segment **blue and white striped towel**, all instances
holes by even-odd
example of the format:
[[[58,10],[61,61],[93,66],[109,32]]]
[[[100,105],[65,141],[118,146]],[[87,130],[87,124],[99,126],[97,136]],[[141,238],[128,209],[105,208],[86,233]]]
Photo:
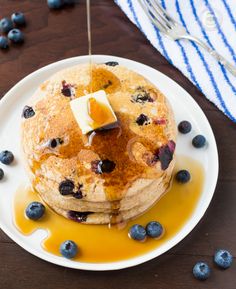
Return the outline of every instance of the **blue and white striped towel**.
[[[145,35],[151,43],[168,61],[179,69],[191,82],[197,86],[200,91],[232,120],[236,123],[236,77],[232,75],[220,64],[216,61],[205,51],[200,47],[194,43],[186,40],[174,41],[167,38],[155,28],[145,14],[137,0],[114,0],[126,14],[129,18]],[[180,23],[193,35],[198,37],[211,47],[216,49],[220,53],[228,59],[231,63],[236,65],[236,5],[235,0],[190,0],[186,1],[180,0],[159,0],[163,7]]]

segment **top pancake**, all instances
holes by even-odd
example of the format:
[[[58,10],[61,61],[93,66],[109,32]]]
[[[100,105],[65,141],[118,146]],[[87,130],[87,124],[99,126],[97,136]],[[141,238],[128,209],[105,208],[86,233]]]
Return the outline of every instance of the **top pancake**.
[[[162,177],[173,158],[174,144],[176,137],[176,128],[172,111],[164,95],[152,84],[142,76],[122,66],[108,66],[104,64],[94,64],[92,71],[92,81],[91,83],[89,64],[82,64],[57,72],[37,90],[28,104],[34,111],[32,117],[22,119],[22,146],[32,183],[35,188],[43,179],[49,181],[48,194],[54,194],[56,199],[62,198],[59,189],[60,184],[67,179],[74,183],[74,191],[80,191],[82,195],[81,201],[98,202],[115,201],[135,195],[154,180]],[[101,89],[105,90],[110,103],[118,119],[118,127],[101,130],[89,135],[83,135],[74,117],[70,107],[70,100]],[[99,174],[96,168],[98,161],[107,159],[115,163],[115,167],[112,172]],[[57,140],[57,145],[52,147],[52,140]]]

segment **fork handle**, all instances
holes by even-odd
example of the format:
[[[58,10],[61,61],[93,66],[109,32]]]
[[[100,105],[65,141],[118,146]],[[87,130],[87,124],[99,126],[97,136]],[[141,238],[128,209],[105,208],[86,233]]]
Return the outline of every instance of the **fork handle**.
[[[188,35],[182,35],[181,38],[187,39],[195,42],[205,49],[207,51],[208,51],[211,56],[212,56],[228,70],[232,75],[236,76],[236,66],[233,65],[221,55],[215,50],[206,45],[206,44],[196,37],[194,37],[190,35],[186,34]]]

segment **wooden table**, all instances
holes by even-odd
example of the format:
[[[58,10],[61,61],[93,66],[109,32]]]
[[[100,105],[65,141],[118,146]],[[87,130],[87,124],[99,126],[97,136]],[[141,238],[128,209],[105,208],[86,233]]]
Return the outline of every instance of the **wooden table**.
[[[31,255],[8,238],[4,233],[0,231],[0,288],[5,289],[70,288],[91,289],[95,288],[100,289],[112,288],[121,289],[127,288],[144,289],[154,288],[167,289],[212,288],[236,289],[236,260],[231,268],[225,271],[221,271],[215,267],[209,280],[201,282],[194,279],[191,272],[193,264],[199,260],[205,260],[212,265],[212,254],[216,248],[228,248],[236,257],[236,215],[235,211],[236,205],[236,125],[228,119],[212,104],[177,70],[168,63],[150,44],[140,32],[125,16],[112,0],[92,0],[92,26],[93,54],[109,54],[124,57],[142,62],[159,70],[173,79],[189,92],[202,108],[210,122],[214,131],[218,146],[220,161],[220,171],[218,185],[212,202],[202,221],[188,237],[177,246],[163,256],[136,267],[124,270],[111,272],[89,272],[69,269],[50,264]],[[76,7],[50,13],[45,0],[0,0],[0,17],[10,16],[14,11],[21,11],[25,13],[28,24],[24,29],[26,40],[24,45],[17,47],[11,47],[9,51],[0,53],[0,98],[22,78],[41,67],[53,62],[69,57],[87,54],[86,14],[85,1],[80,1]]]

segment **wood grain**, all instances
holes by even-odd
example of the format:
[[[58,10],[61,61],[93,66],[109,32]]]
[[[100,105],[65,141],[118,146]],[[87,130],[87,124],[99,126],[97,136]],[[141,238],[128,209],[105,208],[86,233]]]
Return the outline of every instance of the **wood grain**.
[[[183,242],[161,257],[134,268],[113,272],[89,272],[67,269],[47,263],[31,255],[22,249],[7,237],[4,233],[0,231],[0,254],[1,258],[0,273],[0,288],[8,289],[57,288],[104,289],[114,287],[118,289],[128,288],[165,289],[214,288],[235,289],[236,279],[236,261],[230,270],[222,271],[213,266],[213,272],[211,278],[204,283],[194,280],[191,273],[191,268],[197,260],[205,260],[212,264],[212,254],[216,248],[228,248],[236,257],[236,215],[235,211],[236,203],[236,155],[235,151],[236,137],[236,125],[229,120],[212,104],[176,69],[169,64],[149,43],[136,27],[125,16],[112,0],[92,0],[92,31],[93,53],[115,55],[132,59],[149,65],[161,71],[173,79],[189,92],[202,108],[211,124],[217,140],[220,159],[220,170],[219,179],[215,195],[209,209],[201,222]],[[14,11],[21,11],[25,13],[28,24],[24,29],[26,40],[24,45],[11,47],[7,52],[0,51],[0,98],[4,95],[11,87],[28,74],[45,65],[69,57],[87,54],[87,44],[85,2],[81,0],[75,7],[55,12],[49,11],[45,0],[20,0],[0,0],[0,17],[10,16]]]

